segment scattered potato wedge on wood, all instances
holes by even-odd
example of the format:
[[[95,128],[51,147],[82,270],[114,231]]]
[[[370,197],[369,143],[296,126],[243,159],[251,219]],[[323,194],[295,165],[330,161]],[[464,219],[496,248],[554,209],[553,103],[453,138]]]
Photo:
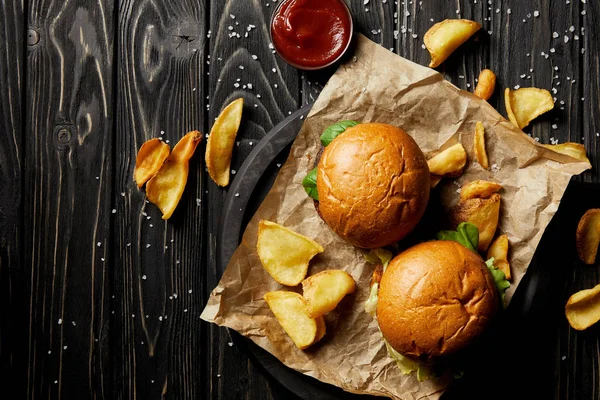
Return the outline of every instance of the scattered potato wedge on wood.
[[[510,266],[508,259],[509,243],[508,238],[509,237],[505,234],[499,236],[493,241],[488,249],[487,254],[487,259],[494,258],[494,266],[502,271],[505,275],[506,279],[510,281],[512,277],[511,275]]]
[[[465,42],[476,32],[481,28],[481,24],[476,22],[464,19],[448,19],[435,24],[428,30],[424,36],[424,43],[431,56],[431,60],[429,67],[434,68],[438,66],[442,63],[460,46]]]
[[[534,119],[548,111],[554,109],[554,101],[551,94],[548,90],[530,87],[531,88],[522,88],[515,90],[508,88],[505,89],[505,105],[509,120],[520,129],[526,127]]]
[[[478,198],[473,198],[466,200],[460,200],[458,204],[451,209],[449,213],[452,225],[456,227],[462,222],[469,222],[477,226],[479,230],[479,241],[478,250],[482,252],[486,251],[490,244],[495,234],[498,224],[501,198],[499,194],[495,193],[486,199]]]
[[[325,270],[321,272],[311,276],[302,281],[303,295],[307,302],[310,316],[316,318],[325,314],[335,309],[337,305],[346,295],[354,292],[357,287],[352,277],[346,272],[342,270]]]
[[[316,319],[310,317],[305,299],[299,293],[284,291],[273,291],[265,294],[264,299],[284,330],[290,338],[299,349],[305,349],[319,340],[323,337],[326,331],[326,328],[323,316]]]
[[[460,193],[460,200],[466,200],[476,198],[489,198],[492,194],[496,193],[502,189],[502,187],[500,184],[493,182],[481,180],[476,180],[462,186]]]
[[[146,186],[146,194],[149,201],[158,206],[164,216],[161,217],[165,220],[171,217],[177,206],[181,198],[186,185],[189,171],[189,162],[202,138],[202,134],[198,131],[193,131],[186,134],[176,145],[160,169],[148,182]]]
[[[307,273],[309,262],[315,255],[324,251],[323,247],[313,240],[297,233],[281,225],[265,220],[260,220],[258,229],[257,252],[262,264],[268,273],[278,282],[284,285],[291,286],[296,286],[305,278]]]
[[[134,171],[134,179],[139,189],[158,172],[170,153],[170,146],[158,138],[154,138],[149,140],[142,144],[136,158],[136,163]]]
[[[577,330],[585,330],[600,320],[600,285],[598,285],[593,288],[579,291],[570,297],[565,307],[565,314],[570,325],[572,327]]]
[[[205,160],[209,175],[216,184],[223,187],[229,185],[230,175],[230,167],[234,143],[241,121],[244,101],[242,97],[230,103],[221,113],[217,118],[213,125],[209,136],[207,140],[207,144],[205,156]]]
[[[489,163],[487,154],[485,146],[485,131],[482,122],[478,121],[476,123],[476,128],[474,138],[474,150],[475,156],[479,164],[485,169],[489,169]]]
[[[588,209],[580,220],[577,227],[576,236],[576,243],[578,255],[581,261],[589,265],[595,264],[598,248],[600,241],[600,209]]]
[[[477,85],[475,89],[474,94],[478,97],[487,101],[492,96],[495,89],[496,81],[496,76],[492,70],[485,69],[480,72]]]
[[[568,142],[566,143],[558,144],[554,145],[548,144],[543,144],[543,146],[555,152],[565,155],[569,156],[578,160],[590,163],[586,153],[586,149],[584,145],[578,143]]]
[[[467,162],[467,155],[465,150],[461,143],[456,143],[456,144],[442,151],[430,159],[428,161],[429,170],[431,174],[444,177],[457,177],[461,175]]]

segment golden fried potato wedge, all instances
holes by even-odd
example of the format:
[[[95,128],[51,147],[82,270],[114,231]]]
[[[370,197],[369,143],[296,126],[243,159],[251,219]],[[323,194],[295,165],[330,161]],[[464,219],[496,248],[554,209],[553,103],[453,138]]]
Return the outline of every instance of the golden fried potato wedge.
[[[294,292],[280,291],[273,291],[265,294],[264,299],[284,330],[290,338],[299,349],[304,349],[315,343],[324,336],[326,329],[324,319],[320,317],[316,319],[310,317],[305,299],[299,294]]]
[[[214,123],[207,141],[205,160],[209,175],[216,184],[223,187],[229,185],[230,175],[230,166],[235,138],[237,134],[241,121],[244,101],[242,97],[230,103],[219,115]]]
[[[478,97],[487,101],[492,96],[495,89],[496,81],[496,76],[492,70],[485,69],[480,72],[477,85],[475,89],[474,94]]]
[[[346,272],[342,270],[326,270],[309,277],[302,282],[303,291],[303,295],[307,302],[310,316],[316,318],[325,314],[335,309],[337,305],[346,295],[354,292],[356,288],[355,280]]]
[[[461,175],[467,162],[467,155],[465,150],[461,143],[456,143],[456,144],[442,151],[430,159],[428,162],[429,169],[431,174],[446,177],[457,177]]]
[[[158,206],[163,215],[161,218],[165,220],[171,217],[180,200],[186,185],[189,169],[189,162],[202,138],[202,134],[198,131],[193,131],[186,134],[176,145],[160,169],[148,182],[146,186],[146,194],[149,201]]]
[[[590,163],[590,162],[586,154],[586,149],[584,145],[578,143],[570,142],[555,145],[545,144],[543,146],[555,152],[565,155],[569,156],[578,160]]]
[[[576,234],[576,245],[579,258],[586,264],[590,265],[594,264],[596,259],[598,248],[600,241],[600,209],[588,209],[578,223]]]
[[[483,123],[477,120],[476,124],[476,128],[474,138],[474,150],[475,156],[479,164],[485,169],[489,169],[489,163],[487,153],[485,147],[485,133]]]
[[[476,32],[481,28],[481,24],[473,21],[462,19],[448,19],[433,25],[426,33],[424,37],[424,43],[431,56],[430,68],[434,68],[438,66],[443,62],[461,45],[465,42]]]
[[[494,266],[504,272],[506,279],[510,281],[512,276],[511,277],[510,265],[508,261],[509,242],[507,234],[504,234],[499,236],[493,241],[488,249],[487,254],[487,259],[494,258]]]
[[[513,91],[509,88],[505,88],[505,105],[509,120],[520,129],[528,126],[531,121],[546,112],[554,109],[554,101],[551,94],[548,90],[530,87],[531,88],[521,88]]]
[[[490,197],[485,199],[477,198],[473,198],[466,200],[462,200],[450,210],[450,218],[453,225],[455,227],[462,222],[469,222],[477,226],[479,230],[479,241],[478,250],[482,252],[486,251],[490,244],[495,234],[498,225],[501,195],[494,193]]]
[[[460,200],[466,200],[476,198],[489,198],[493,194],[497,192],[503,188],[500,184],[493,182],[481,180],[476,180],[462,186],[460,194]]]
[[[441,182],[442,178],[443,177],[431,174],[430,179],[430,188],[433,189]]]
[[[284,285],[291,286],[296,286],[305,278],[307,273],[309,262],[315,255],[324,251],[323,247],[313,240],[297,233],[281,225],[265,220],[260,220],[258,229],[257,252],[262,264],[269,274],[278,282]]]
[[[170,152],[170,146],[158,138],[147,140],[141,147],[136,158],[136,163],[134,171],[134,179],[139,189],[159,171]]]
[[[600,285],[598,285],[593,288],[580,291],[572,295],[569,299],[565,307],[565,313],[570,326],[577,330],[584,330],[596,323],[600,320]]]

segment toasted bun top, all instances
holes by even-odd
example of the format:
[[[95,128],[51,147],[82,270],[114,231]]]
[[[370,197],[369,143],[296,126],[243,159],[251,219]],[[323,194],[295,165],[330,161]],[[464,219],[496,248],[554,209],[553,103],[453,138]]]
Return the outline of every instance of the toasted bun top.
[[[382,334],[392,347],[401,354],[427,362],[431,362],[438,358],[454,354],[465,347],[484,332],[496,313],[499,305],[499,296],[492,276],[481,257],[458,243],[449,241],[432,241],[419,244],[410,248],[397,256],[391,261],[381,279],[378,296],[377,317]]]
[[[423,215],[428,203],[430,188],[430,175],[425,157],[415,141],[401,129],[390,125],[377,123],[365,123],[349,128],[337,137],[325,148],[318,164],[317,185],[319,196],[319,211],[325,222],[340,236],[355,246],[366,248],[377,248],[396,242],[412,231]]]

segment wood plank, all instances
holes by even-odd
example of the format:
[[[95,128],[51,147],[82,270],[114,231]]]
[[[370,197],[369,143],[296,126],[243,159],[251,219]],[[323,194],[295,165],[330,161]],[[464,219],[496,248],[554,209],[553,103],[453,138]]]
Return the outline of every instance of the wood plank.
[[[22,210],[21,186],[24,154],[23,149],[23,87],[24,57],[26,46],[23,34],[24,30],[23,5],[16,1],[8,1],[0,4],[0,49],[0,117],[0,203],[0,316],[0,372],[6,381],[12,383],[15,397],[24,399],[26,391],[26,383],[23,372],[26,371],[27,326],[26,321],[27,310],[22,285],[24,275],[21,268]],[[30,43],[34,41],[35,32],[31,32],[32,37]]]
[[[204,231],[201,224],[206,213],[203,198],[203,143],[199,146],[192,160],[186,189],[174,215],[164,222],[157,207],[145,201],[145,191],[137,189],[132,179],[137,151],[143,142],[154,137],[161,137],[173,147],[187,131],[204,128],[203,99],[206,95],[205,57],[207,2],[201,0],[171,1],[121,1],[118,13],[117,40],[118,79],[117,92],[115,145],[116,154],[114,206],[116,213],[112,244],[115,250],[112,274],[113,294],[111,301],[111,353],[113,391],[111,397],[116,399],[201,398],[207,384],[200,373],[208,353],[200,343],[203,278],[206,268],[202,259]]]
[[[31,0],[28,5],[26,17],[29,25],[39,34],[39,43],[29,47],[27,62],[26,137],[24,144],[23,226],[22,263],[28,310],[27,398],[71,398],[86,399],[105,397],[109,382],[107,377],[108,313],[109,226],[111,217],[112,157],[113,13],[113,2],[73,0],[60,3]]]
[[[235,98],[242,96],[245,100],[243,120],[234,149],[231,167],[233,172],[238,169],[255,144],[276,124],[299,107],[300,101],[299,73],[276,56],[271,48],[268,28],[271,14],[278,3],[255,0],[241,1],[211,1],[210,20],[210,50],[208,86],[209,90],[207,128],[225,105]],[[205,377],[209,380],[211,398],[233,398],[272,399],[273,388],[248,360],[247,356],[230,346],[231,340],[226,329],[204,324],[201,347],[211,350],[207,357],[209,361]],[[207,254],[203,296],[205,302],[223,272],[217,271],[215,257],[216,239],[223,201],[228,189],[219,188],[206,177],[208,194],[206,200],[210,206],[210,212],[206,214],[207,221],[205,242]]]

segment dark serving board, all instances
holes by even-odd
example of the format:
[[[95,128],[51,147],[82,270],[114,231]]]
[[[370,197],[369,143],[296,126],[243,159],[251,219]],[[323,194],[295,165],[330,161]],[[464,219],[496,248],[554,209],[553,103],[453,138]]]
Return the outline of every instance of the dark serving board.
[[[598,281],[598,268],[581,265],[577,258],[575,248],[575,231],[578,220],[588,208],[600,207],[600,185],[571,182],[564,196],[558,211],[545,232],[526,275],[521,282],[509,305],[487,337],[476,343],[465,357],[464,377],[455,382],[443,396],[443,400],[492,398],[585,399],[597,398],[596,385],[589,382],[590,376],[599,379],[598,366],[598,340],[600,327],[595,326],[583,332],[576,332],[570,328],[564,316],[564,305],[571,294],[578,290],[594,286]],[[224,206],[217,243],[217,268],[222,274],[239,243],[246,225],[270,189],[281,165],[285,162],[291,145],[311,107],[308,105],[297,111],[273,128],[259,143],[239,169],[231,185]],[[287,368],[273,356],[236,332],[230,330],[233,340],[269,378],[277,382],[301,399],[363,399],[376,397],[354,395]]]

